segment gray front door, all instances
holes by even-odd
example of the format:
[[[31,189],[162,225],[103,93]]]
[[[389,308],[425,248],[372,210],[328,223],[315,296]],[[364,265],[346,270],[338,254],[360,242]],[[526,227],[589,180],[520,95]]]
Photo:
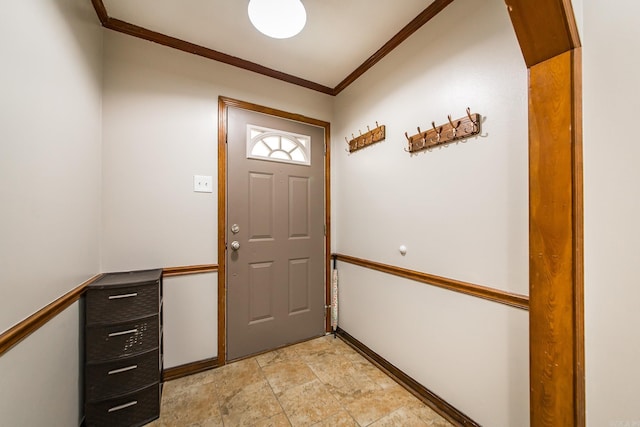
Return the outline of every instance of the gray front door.
[[[230,106],[228,110],[227,136],[228,196],[227,231],[227,359],[232,360],[324,334],[324,264],[325,242],[324,217],[324,129],[319,127]]]

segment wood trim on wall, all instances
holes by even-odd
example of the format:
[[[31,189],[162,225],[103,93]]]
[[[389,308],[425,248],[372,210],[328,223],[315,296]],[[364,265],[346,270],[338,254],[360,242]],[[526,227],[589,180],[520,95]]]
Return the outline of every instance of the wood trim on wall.
[[[585,372],[584,315],[584,203],[583,176],[583,134],[582,83],[582,48],[577,48],[572,50],[573,56],[572,65],[573,69],[572,106],[573,114],[571,127],[573,132],[572,163],[572,203],[573,234],[572,243],[574,281],[572,285],[573,293],[573,316],[574,384],[575,402],[574,413],[576,426],[586,426],[586,395]]]
[[[530,282],[531,302],[530,339],[531,426],[584,425],[583,316],[582,220],[581,167],[581,143],[577,140],[573,124],[575,120],[574,99],[580,76],[575,74],[580,60],[572,50],[530,67],[529,109],[532,120],[530,127]]]
[[[415,18],[388,41],[370,57],[333,88],[263,66],[259,64],[233,56],[164,34],[147,29],[134,24],[110,17],[104,5],[103,0],[92,0],[92,4],[101,23],[105,28],[172,48],[270,77],[309,89],[334,96],[341,92],[408,38],[416,31],[442,11],[447,6],[454,0],[435,0]]]
[[[528,296],[508,292],[497,289],[466,282],[456,280],[394,266],[340,254],[332,255],[338,260],[363,267],[430,285],[499,303],[524,310],[529,310],[529,300]]]
[[[226,142],[228,106],[233,105],[233,101],[219,96],[218,103],[218,195],[218,280],[218,299],[217,303],[218,319],[218,360],[221,365],[226,364],[226,250],[226,227],[227,205],[227,191],[226,187],[227,173],[227,140]]]
[[[229,106],[262,113],[324,128],[325,148],[325,222],[326,226],[325,247],[325,295],[330,294],[330,249],[331,245],[330,224],[331,199],[330,192],[330,123],[322,120],[311,118],[305,116],[226,97],[220,95],[218,105],[218,254],[218,359],[220,365],[224,365],[226,361],[226,251],[227,179],[227,113]]]
[[[216,272],[218,271],[218,264],[206,264],[204,265],[195,265],[187,266],[169,267],[163,268],[163,277],[169,277],[187,275],[207,273]]]
[[[217,357],[190,363],[170,368],[164,369],[162,375],[162,381],[169,381],[181,378],[190,375],[202,372],[221,366]]]
[[[333,89],[329,87],[279,71],[236,57],[211,49],[183,40],[150,30],[127,22],[112,18],[108,18],[107,22],[102,24],[105,28],[142,39],[156,43],[182,51],[213,60],[286,82],[323,93],[333,95]]]
[[[14,326],[0,335],[0,357],[14,346],[26,338],[75,302],[79,300],[88,285],[102,277],[102,274],[98,274],[78,286],[74,289],[62,296]]]
[[[455,425],[460,426],[480,426],[476,422],[418,382],[368,347],[342,329],[338,327],[337,335],[372,363],[384,372],[428,406]]]
[[[376,52],[351,73],[333,89],[333,95],[337,95],[341,92],[391,52],[414,33],[438,14],[454,0],[435,0],[415,18],[388,41]]]
[[[100,273],[84,282],[75,288],[9,329],[0,335],[0,356],[44,325],[82,297],[88,285],[101,278],[104,274]],[[163,276],[168,277],[207,273],[218,271],[218,266],[214,264],[198,265],[171,267],[163,268]]]
[[[97,15],[100,21],[103,26],[108,22],[109,18],[107,11],[102,0],[91,0]]]
[[[580,47],[579,35],[570,0],[505,0],[523,56],[528,68],[575,48]]]
[[[585,425],[584,330],[583,202],[582,135],[582,84],[580,40],[570,0],[506,0],[513,26],[529,71],[529,219],[530,297],[530,421],[531,427],[567,425],[581,427]]]
[[[325,130],[325,219],[325,332],[331,331],[331,313],[330,315],[331,294],[330,290],[332,273],[331,264],[331,178],[330,174],[331,156],[331,126],[329,122],[325,122],[324,126]]]

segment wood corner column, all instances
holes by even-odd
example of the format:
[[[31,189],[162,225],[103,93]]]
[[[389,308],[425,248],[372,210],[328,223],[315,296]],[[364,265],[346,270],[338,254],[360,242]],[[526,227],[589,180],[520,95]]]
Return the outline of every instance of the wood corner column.
[[[571,0],[504,0],[529,73],[529,181],[530,333],[530,418],[532,427],[581,426],[585,425],[583,231],[582,110],[582,84],[580,39]]]
[[[531,426],[585,426],[584,392],[583,261],[582,155],[581,94],[581,53],[579,47],[529,67],[529,107],[530,271],[530,384]]]

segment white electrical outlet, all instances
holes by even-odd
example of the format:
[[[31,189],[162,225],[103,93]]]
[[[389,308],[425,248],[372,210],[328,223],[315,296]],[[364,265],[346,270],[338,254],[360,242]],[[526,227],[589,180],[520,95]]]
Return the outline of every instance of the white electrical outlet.
[[[212,183],[212,176],[208,176],[194,175],[194,192],[200,192],[211,193],[213,192]]]

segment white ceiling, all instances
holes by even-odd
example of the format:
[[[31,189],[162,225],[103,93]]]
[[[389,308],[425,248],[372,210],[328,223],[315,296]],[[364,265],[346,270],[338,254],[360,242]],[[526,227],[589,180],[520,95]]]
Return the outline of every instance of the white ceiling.
[[[335,87],[434,1],[426,0],[302,0],[307,12],[307,24],[301,33],[290,39],[272,39],[259,33],[250,23],[247,13],[248,0],[103,0],[110,18],[114,18],[252,62],[329,87]]]

